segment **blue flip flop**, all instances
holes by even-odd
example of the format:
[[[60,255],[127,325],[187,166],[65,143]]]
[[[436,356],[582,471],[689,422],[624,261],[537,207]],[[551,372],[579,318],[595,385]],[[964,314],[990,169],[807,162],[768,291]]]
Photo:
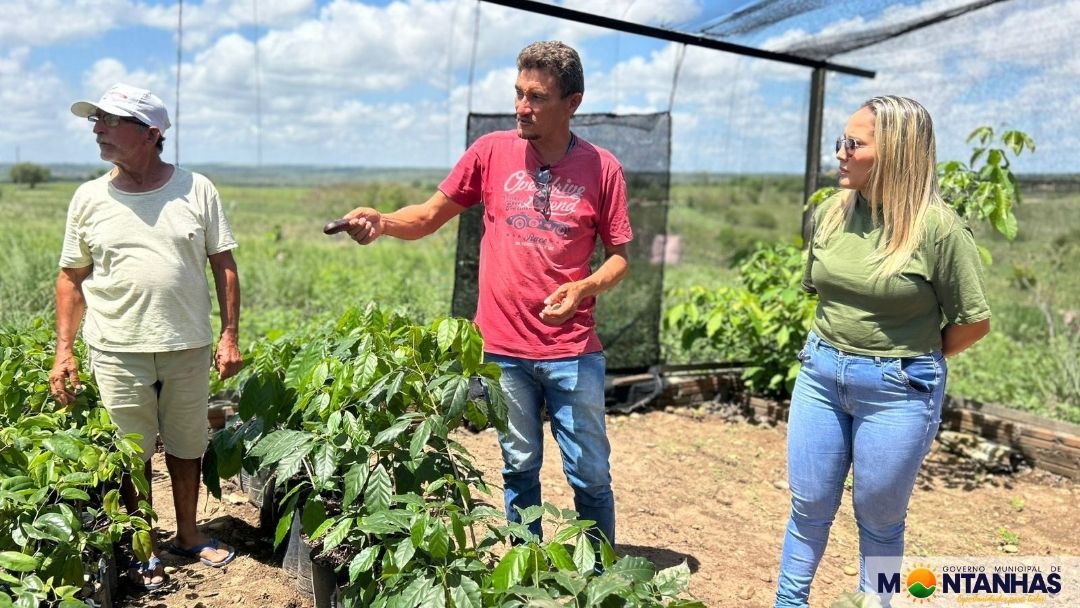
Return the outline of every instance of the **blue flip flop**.
[[[167,574],[162,570],[161,576],[162,580],[158,582],[151,581],[156,575],[157,569],[161,566],[161,562],[158,556],[153,556],[146,562],[141,562],[137,558],[133,558],[129,566],[130,570],[135,571],[139,577],[139,581],[135,581],[133,576],[128,578],[132,583],[147,591],[153,591],[159,589],[167,583],[169,578]],[[144,577],[151,579],[149,582],[145,581]]]
[[[221,560],[216,562],[201,556],[201,552],[206,549],[218,550],[221,546],[219,539],[211,538],[209,542],[191,547],[187,548],[180,547],[174,543],[170,549],[171,552],[188,558],[197,559],[203,564],[210,567],[219,568],[224,566],[231,562],[235,557],[235,547],[229,547],[229,551],[226,557]]]

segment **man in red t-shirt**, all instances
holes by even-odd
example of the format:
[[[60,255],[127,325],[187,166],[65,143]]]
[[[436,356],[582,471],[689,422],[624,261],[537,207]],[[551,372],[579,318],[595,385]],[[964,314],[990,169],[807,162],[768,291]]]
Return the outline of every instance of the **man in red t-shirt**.
[[[521,521],[518,510],[542,503],[539,478],[543,445],[542,406],[547,408],[563,459],[564,471],[575,495],[575,507],[583,519],[596,520],[596,529],[614,546],[614,509],[604,411],[605,361],[593,318],[596,295],[616,286],[628,270],[627,243],[632,240],[622,168],[612,154],[574,135],[569,126],[585,91],[582,64],[575,50],[560,42],[536,42],[519,53],[516,86],[516,130],[487,134],[471,145],[430,200],[384,215],[369,207],[350,211],[348,232],[359,244],[369,244],[383,234],[412,241],[430,234],[472,205],[484,205],[484,228],[479,261],[479,297],[475,319],[485,340],[485,358],[502,368],[501,385],[509,403],[509,431],[499,435],[503,454],[504,498],[509,521]],[[593,273],[588,263],[598,236],[604,245],[607,260]],[[534,535],[542,535],[539,520],[529,526]]]

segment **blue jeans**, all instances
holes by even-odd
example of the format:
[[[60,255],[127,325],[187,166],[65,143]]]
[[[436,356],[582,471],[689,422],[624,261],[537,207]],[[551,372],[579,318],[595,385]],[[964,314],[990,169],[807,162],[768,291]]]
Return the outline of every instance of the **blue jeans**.
[[[541,410],[545,404],[551,420],[551,430],[561,452],[564,473],[574,493],[575,508],[582,519],[594,520],[598,531],[614,546],[615,538],[615,515],[609,462],[610,446],[606,435],[604,385],[606,361],[602,353],[597,352],[571,358],[550,360],[535,360],[485,353],[485,361],[497,363],[502,371],[500,384],[505,394],[508,408],[508,432],[499,435],[503,458],[504,500],[508,521],[519,522],[520,516],[516,509],[541,504],[540,470],[543,462],[543,426]],[[541,522],[537,520],[529,524],[530,531],[542,538]]]
[[[802,364],[793,392],[788,423],[788,475],[792,498],[792,509],[782,550],[776,608],[806,608],[812,580],[827,545],[830,527],[840,503],[849,467],[854,467],[853,501],[860,542],[860,591],[874,593],[874,578],[865,567],[866,556],[884,557],[899,570],[904,548],[905,515],[918,470],[933,441],[940,422],[940,411],[948,372],[941,352],[902,358],[857,355],[841,352],[811,332],[799,358]],[[890,597],[880,597],[886,607]]]

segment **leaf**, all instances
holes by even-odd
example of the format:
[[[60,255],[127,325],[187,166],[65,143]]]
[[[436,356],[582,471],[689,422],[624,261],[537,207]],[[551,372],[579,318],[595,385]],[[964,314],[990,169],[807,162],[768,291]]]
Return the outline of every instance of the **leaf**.
[[[495,428],[501,432],[507,432],[508,408],[502,390],[501,385],[497,382],[487,384],[487,416],[488,420]]]
[[[551,563],[559,570],[576,572],[577,568],[569,552],[562,543],[554,542],[545,544],[544,549]]]
[[[364,488],[369,474],[369,470],[366,463],[352,465],[345,475],[345,487],[343,501],[344,506],[352,506]]]
[[[389,375],[390,379],[387,385],[386,394],[386,401],[388,404],[401,393],[401,388],[405,378],[406,374],[403,370]]]
[[[151,556],[153,547],[150,531],[146,530],[138,530],[133,533],[132,542],[132,549],[136,558],[143,562],[148,562]]]
[[[492,572],[492,586],[497,591],[504,591],[518,584],[522,581],[528,563],[529,551],[528,547],[519,545],[510,549],[503,557]]]
[[[605,574],[590,580],[586,590],[586,597],[587,605],[592,606],[599,606],[604,599],[620,591],[626,587],[626,581],[617,576],[606,573]]]
[[[461,360],[463,373],[468,376],[475,374],[482,364],[483,356],[483,340],[478,331],[477,332],[470,323],[468,335],[463,339]]]
[[[62,432],[57,432],[42,441],[43,446],[48,450],[57,456],[66,460],[80,460],[81,450],[79,443],[75,440]]]
[[[107,492],[103,500],[105,512],[111,517],[115,516],[119,511],[119,490],[114,488]]]
[[[479,585],[471,579],[462,577],[457,584],[450,588],[450,597],[454,604],[455,608],[481,608],[482,604],[482,598]]]
[[[993,129],[988,126],[981,126],[973,130],[965,140],[969,143],[973,140],[977,139],[984,146],[993,138]]]
[[[421,457],[431,435],[432,431],[432,421],[429,419],[425,419],[413,434],[410,443],[410,458],[415,461]]]
[[[307,344],[292,360],[286,371],[284,382],[285,386],[301,392],[306,389],[311,381],[314,370],[321,364],[324,357],[324,344],[318,341],[314,341]]]
[[[987,150],[984,148],[975,148],[970,158],[969,163],[970,166],[974,167],[978,161]]]
[[[338,522],[332,517],[324,520],[309,536],[312,540],[316,540],[322,537],[331,527]]]
[[[406,538],[400,541],[395,548],[393,555],[393,562],[395,567],[400,570],[404,570],[415,554],[417,548],[412,544],[411,539]]]
[[[347,538],[349,533],[355,526],[356,520],[351,517],[347,517],[340,520],[325,537],[323,543],[323,547],[324,551],[328,551],[336,547],[340,544]]]
[[[445,558],[449,550],[449,535],[445,525],[442,521],[435,520],[433,528],[426,538],[427,542],[427,552],[437,560],[441,560]]]
[[[220,476],[218,471],[216,451],[209,449],[204,454],[201,464],[201,469],[203,481],[209,492],[217,498],[221,498]]]
[[[439,349],[444,352],[449,352],[453,347],[457,331],[456,320],[452,318],[442,318],[437,323],[436,336]]]
[[[262,464],[273,464],[288,456],[291,456],[306,446],[305,456],[310,449],[314,437],[306,431],[282,429],[274,431],[262,438],[252,449],[250,455],[261,460]]]
[[[476,402],[470,401],[466,404],[464,415],[474,429],[479,430],[487,428],[488,424],[488,419],[486,414],[477,406]]]
[[[395,512],[393,511],[383,510],[364,517],[358,522],[358,528],[365,533],[377,535],[381,536],[403,532],[409,529],[408,514],[400,511]]]
[[[10,571],[17,572],[32,572],[37,569],[39,562],[32,556],[26,555],[20,552],[12,551],[0,551],[0,566]]]
[[[361,573],[369,571],[373,566],[377,560],[381,547],[377,545],[373,545],[365,548],[351,560],[349,568],[349,575],[350,581],[355,581]]]
[[[870,593],[855,592],[853,593],[846,592],[840,594],[834,602],[830,606],[830,608],[881,608],[881,603],[876,594]]]
[[[1006,214],[994,213],[991,216],[991,222],[995,229],[1009,240],[1014,240],[1018,232],[1018,224],[1015,216],[1011,212]]]
[[[312,494],[308,499],[303,508],[301,518],[303,531],[310,537],[314,537],[314,532],[326,521],[327,517],[325,505],[316,494]]]
[[[217,434],[211,444],[211,450],[214,454],[217,474],[219,479],[232,477],[240,473],[243,457],[243,446],[241,441],[230,440],[231,433],[224,431]]]
[[[49,539],[62,543],[69,542],[72,537],[73,531],[73,526],[64,516],[58,513],[46,513],[36,518],[33,524],[33,528]]]
[[[467,546],[465,527],[460,515],[456,512],[452,512],[450,516],[451,518],[451,526],[454,538],[458,548],[460,550]]]
[[[289,535],[295,513],[294,505],[296,500],[290,500],[288,506],[284,509],[284,514],[278,522],[275,531],[274,548],[278,547],[285,538]]]
[[[653,579],[656,573],[656,568],[654,564],[644,557],[628,556],[620,560],[610,567],[606,571],[614,574],[618,574],[628,579],[633,582],[647,582]]]
[[[423,544],[423,540],[429,519],[425,514],[418,514],[415,518],[410,528],[409,535],[410,541],[414,547],[419,547]]]
[[[399,419],[391,426],[378,433],[372,443],[372,447],[379,447],[388,444],[390,444],[408,428],[412,421],[411,418],[403,418]]]
[[[593,571],[595,564],[595,553],[590,541],[583,535],[581,535],[573,553],[573,560],[577,567],[579,573],[584,575]]]
[[[88,493],[80,488],[68,487],[63,489],[60,493],[61,498],[68,501],[89,501],[90,497]]]
[[[64,560],[63,567],[62,582],[68,585],[78,585],[73,589],[77,590],[83,585],[85,570],[81,557],[76,554],[69,554]]]
[[[1011,130],[1003,134],[1002,141],[1012,150],[1015,155],[1020,155],[1028,139],[1030,139],[1027,135],[1019,131]]]
[[[455,376],[443,389],[441,405],[443,423],[448,426],[456,426],[460,421],[469,395],[470,381],[468,377],[462,376]]]
[[[397,605],[403,608],[407,607],[422,606],[426,608],[438,608],[445,605],[445,601],[442,589],[434,580],[427,577],[418,577],[411,582],[398,599]]]
[[[389,507],[392,490],[392,483],[389,475],[382,463],[379,463],[370,475],[364,496],[365,506],[369,512],[373,512],[386,509]]]
[[[609,568],[617,562],[618,558],[614,551],[613,547],[605,540],[600,543],[601,564],[605,568]],[[652,564],[646,560],[646,562],[652,569],[652,573],[650,573],[650,578],[655,571],[655,567],[652,567]]]
[[[300,471],[304,460],[315,446],[314,441],[314,437],[308,437],[306,441],[297,446],[293,452],[287,454],[278,461],[276,473],[279,479],[288,479]]]
[[[657,573],[653,581],[659,592],[667,596],[675,596],[687,589],[690,582],[690,571],[686,561],[677,565],[662,570]]]
[[[338,462],[338,449],[332,442],[322,442],[314,450],[313,458],[314,476],[320,486],[332,481],[335,476]]]
[[[271,374],[261,374],[250,377],[244,384],[241,390],[238,408],[238,412],[242,420],[250,420],[259,415],[265,416],[271,412],[275,412],[287,404],[284,403],[287,390],[281,380],[275,372]]]

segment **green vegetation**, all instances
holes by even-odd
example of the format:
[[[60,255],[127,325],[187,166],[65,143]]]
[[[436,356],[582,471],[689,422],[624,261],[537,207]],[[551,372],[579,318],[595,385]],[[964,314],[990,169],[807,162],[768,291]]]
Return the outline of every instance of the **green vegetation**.
[[[84,387],[71,408],[56,409],[48,399],[48,373],[52,360],[52,331],[33,323],[19,332],[0,331],[0,473],[0,606],[60,606],[66,608],[89,606],[94,582],[100,580],[99,559],[109,559],[121,537],[130,537],[133,554],[147,561],[151,547],[150,528],[155,514],[145,501],[136,514],[122,512],[118,487],[123,474],[131,470],[134,483],[145,494],[149,490],[135,436],[120,436],[99,402],[93,379],[83,376]]]
[[[1018,546],[1020,542],[1020,536],[1004,527],[999,527],[997,531],[1000,545],[1009,545]]]
[[[713,289],[698,286],[671,290],[669,297],[670,307],[664,317],[665,330],[678,334],[682,348],[688,352],[700,341],[711,351],[725,354],[725,360],[746,363],[743,379],[751,393],[781,396],[790,394],[799,370],[798,357],[814,314],[816,299],[805,296],[800,287],[804,264],[801,248],[791,245],[761,242],[747,260],[739,266],[738,286],[723,286]]]
[[[27,184],[32,190],[38,183],[48,182],[51,177],[51,170],[43,166],[31,163],[20,163],[13,166],[10,170],[10,178],[13,183],[20,184]]]
[[[386,210],[426,199],[437,185],[433,178],[393,176],[401,182],[369,181],[352,185],[272,187],[218,185],[240,246],[236,251],[243,292],[241,339],[245,346],[260,338],[324,324],[340,316],[348,307],[374,301],[422,323],[449,313],[453,283],[456,221],[418,244],[385,239],[369,247],[357,247],[346,236],[325,237],[321,225],[362,203]],[[991,252],[994,262],[985,275],[994,315],[991,335],[950,362],[949,391],[955,395],[1014,407],[1080,423],[1080,275],[1072,271],[1080,262],[1080,180],[1042,177],[1020,181],[1024,202],[1011,208],[1021,229],[1011,242],[987,222],[973,223],[977,241]],[[666,289],[739,287],[739,266],[754,253],[757,241],[793,243],[800,229],[803,181],[797,176],[758,176],[673,175],[668,232],[681,238],[681,260],[665,269],[664,282]],[[53,290],[67,204],[77,183],[52,181],[37,188],[0,184],[0,213],[7,219],[0,230],[0,247],[5,253],[5,272],[0,277],[0,325],[24,326],[37,315],[52,323]],[[663,334],[664,356],[669,363],[717,360],[717,351],[702,347],[684,351],[676,332]]]
[[[345,582],[342,598],[344,606],[504,606],[511,605],[666,606],[701,607],[699,602],[674,599],[686,591],[690,573],[686,563],[661,571],[643,557],[618,557],[606,542],[593,543],[587,533],[592,522],[578,520],[576,513],[545,505],[522,510],[522,523],[505,523],[502,513],[475,500],[476,492],[491,494],[465,448],[450,438],[450,432],[463,425],[506,428],[506,407],[498,383],[500,367],[483,361],[482,338],[472,322],[444,317],[425,327],[370,306],[362,312],[351,308],[338,322],[325,328],[257,342],[240,396],[240,423],[216,434],[203,466],[206,485],[220,496],[219,479],[245,470],[270,472],[284,515],[276,527],[275,545],[281,543],[298,517],[303,531]],[[552,540],[542,543],[526,526],[546,513],[556,526]],[[469,399],[470,382],[477,378],[487,386],[487,399]]]

